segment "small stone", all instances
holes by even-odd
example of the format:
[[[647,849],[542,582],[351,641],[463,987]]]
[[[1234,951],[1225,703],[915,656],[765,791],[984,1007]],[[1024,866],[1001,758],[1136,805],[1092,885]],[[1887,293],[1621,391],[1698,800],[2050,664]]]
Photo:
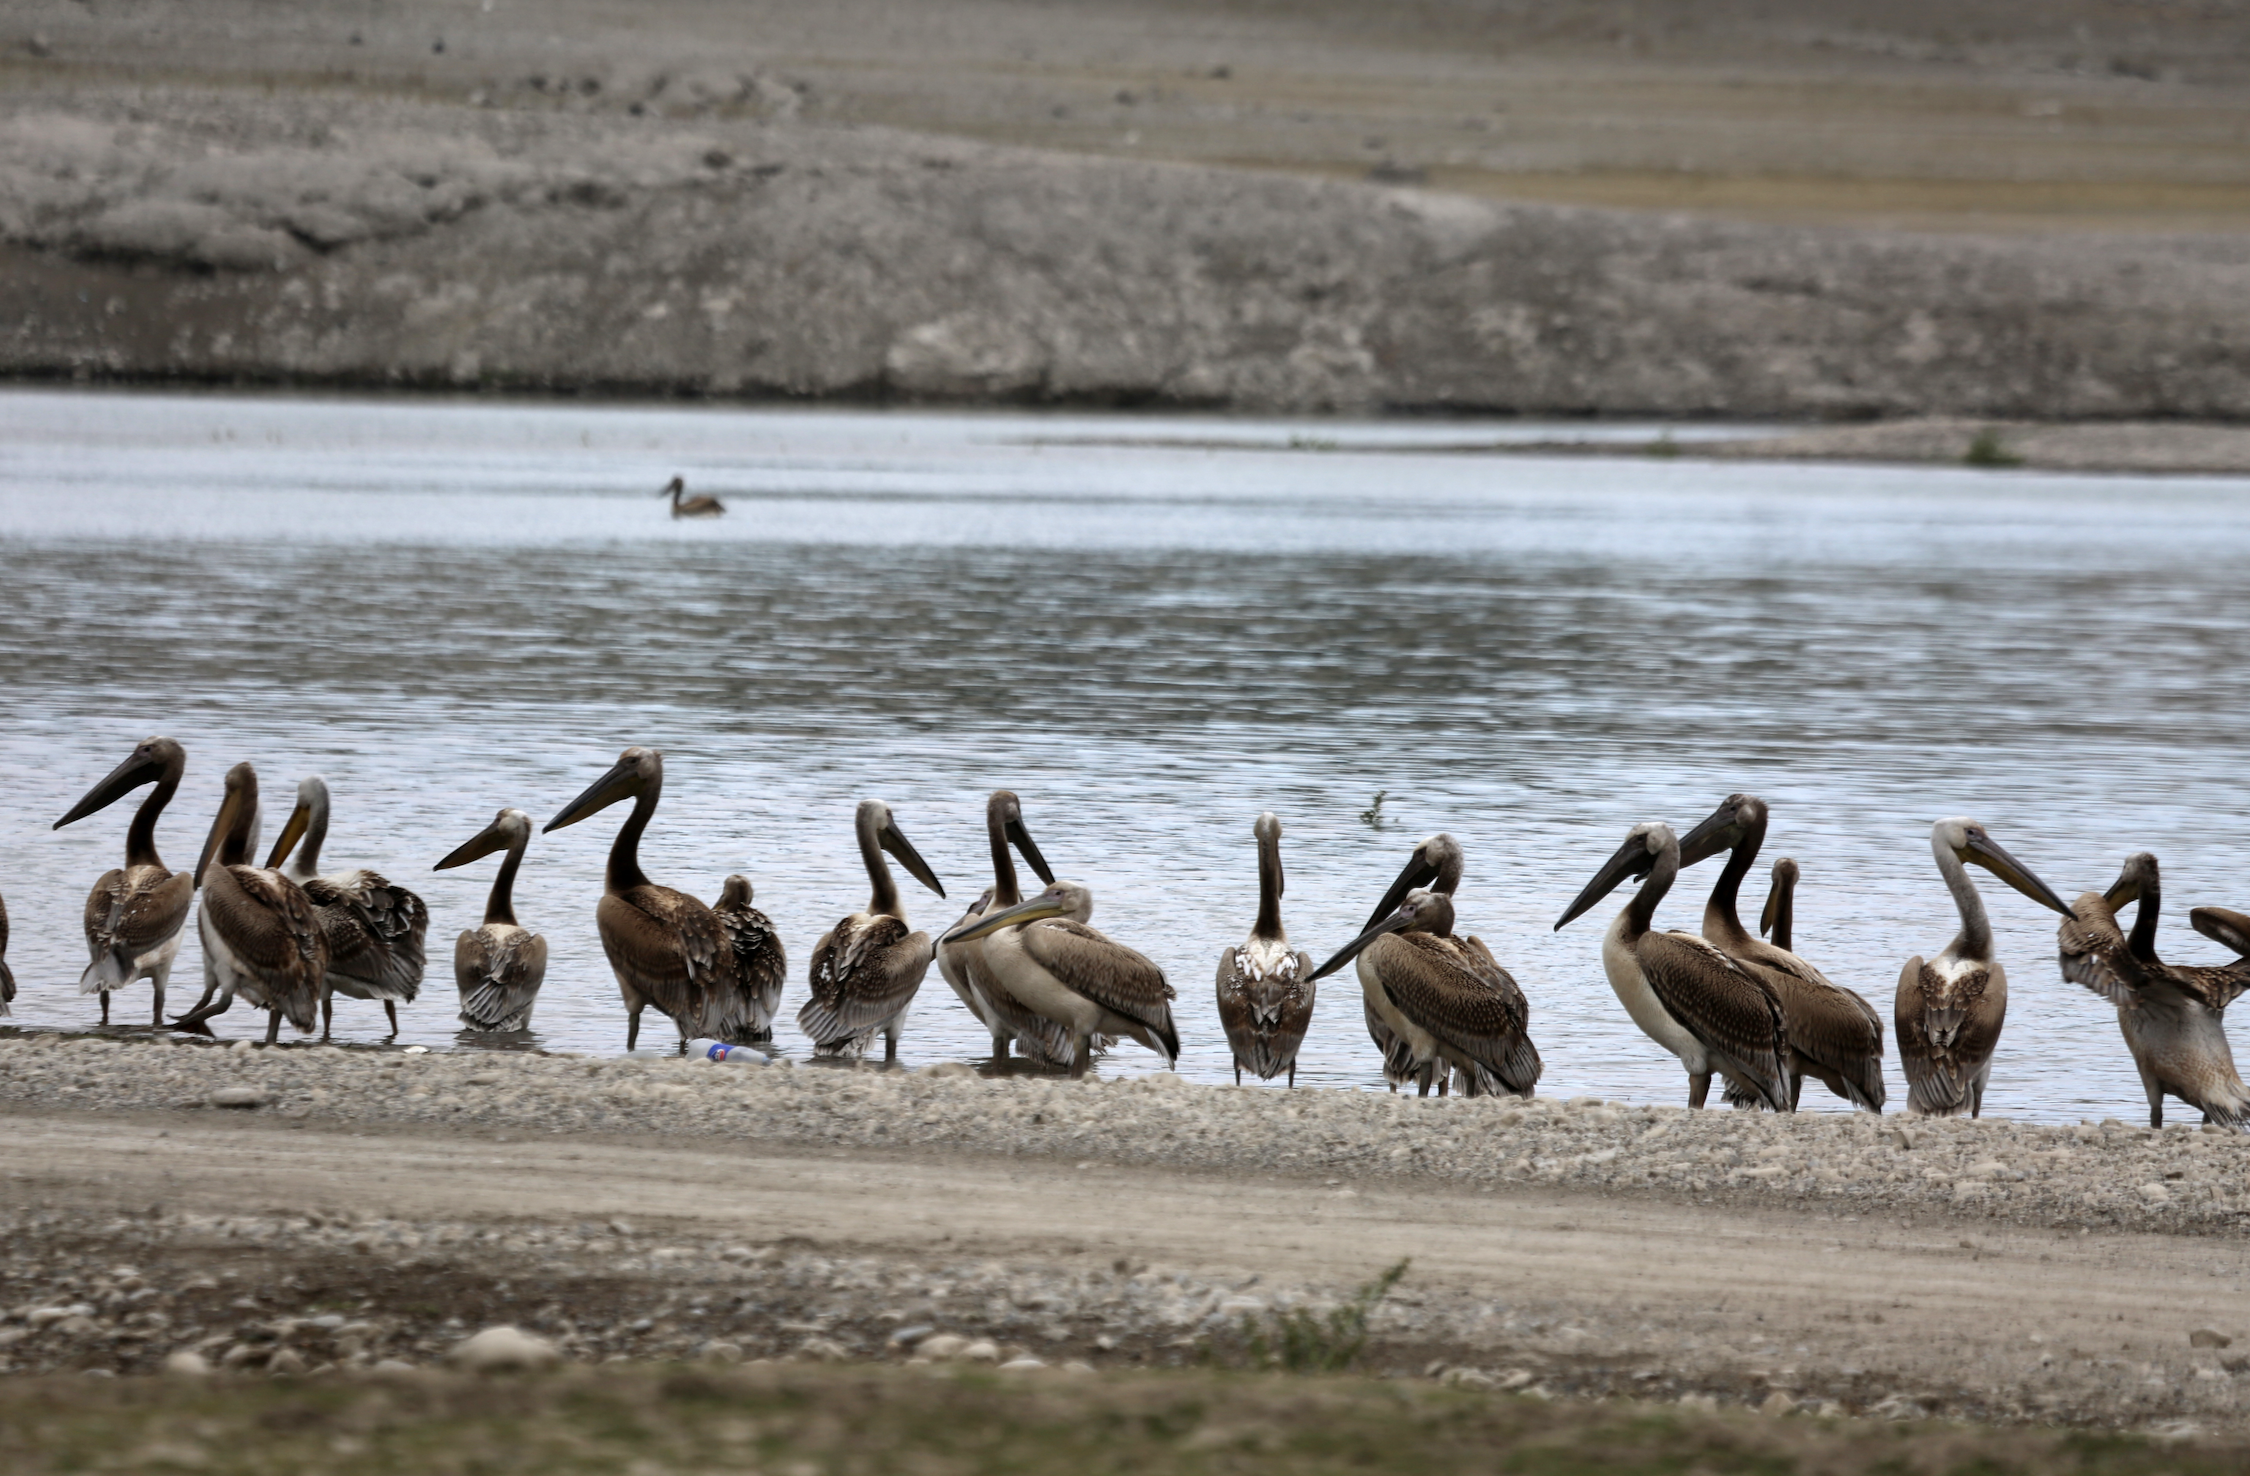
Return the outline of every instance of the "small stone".
[[[970,1343],[960,1351],[959,1357],[965,1361],[976,1362],[997,1363],[1000,1359],[1000,1349],[996,1343],[988,1339],[980,1339]]]
[[[485,1329],[455,1346],[448,1355],[449,1361],[470,1372],[486,1373],[545,1368],[559,1360],[559,1354],[551,1344],[507,1324]]]
[[[213,1107],[242,1110],[255,1109],[263,1105],[265,1100],[263,1093],[256,1088],[248,1086],[230,1086],[217,1089],[210,1094],[210,1102]]]
[[[283,1346],[270,1355],[265,1366],[268,1373],[277,1376],[291,1376],[303,1374],[308,1366],[306,1358],[294,1347]]]
[[[1781,1417],[1791,1413],[1797,1408],[1797,1401],[1791,1395],[1778,1390],[1771,1393],[1758,1407],[1759,1414],[1769,1417]]]
[[[1519,1369],[1505,1371],[1497,1380],[1495,1385],[1500,1391],[1511,1392],[1525,1388],[1533,1382],[1534,1376],[1528,1371]]]
[[[2192,1331],[2189,1336],[2190,1347],[2200,1349],[2223,1349],[2229,1347],[2233,1341],[2231,1337],[2210,1328],[2200,1328]]]
[[[798,1356],[824,1362],[841,1362],[850,1358],[850,1351],[841,1344],[831,1339],[816,1336],[807,1338],[797,1351]]]
[[[701,1361],[725,1364],[736,1364],[743,1360],[743,1351],[739,1345],[729,1341],[715,1339],[706,1341],[697,1348],[697,1356]]]
[[[970,1340],[958,1335],[941,1333],[922,1338],[915,1349],[917,1355],[936,1361],[946,1361],[960,1358],[970,1346]]]
[[[897,1328],[889,1335],[888,1342],[910,1349],[935,1332],[935,1328],[927,1324],[916,1324]]]
[[[1001,1371],[1013,1371],[1022,1372],[1042,1369],[1046,1367],[1044,1360],[1028,1355],[1020,1355],[997,1365]]]
[[[385,1358],[372,1365],[372,1372],[380,1374],[388,1374],[409,1373],[414,1371],[415,1365],[410,1362],[396,1358]]]
[[[207,1359],[192,1349],[181,1349],[173,1352],[165,1360],[162,1366],[162,1372],[169,1377],[188,1379],[205,1378],[211,1373],[211,1365]]]
[[[2150,1182],[2139,1186],[2138,1192],[2145,1201],[2151,1205],[2160,1205],[2170,1202],[2172,1195],[2162,1183]]]
[[[1067,1360],[1059,1366],[1061,1372],[1071,1375],[1094,1375],[1097,1371],[1093,1366],[1081,1360]]]

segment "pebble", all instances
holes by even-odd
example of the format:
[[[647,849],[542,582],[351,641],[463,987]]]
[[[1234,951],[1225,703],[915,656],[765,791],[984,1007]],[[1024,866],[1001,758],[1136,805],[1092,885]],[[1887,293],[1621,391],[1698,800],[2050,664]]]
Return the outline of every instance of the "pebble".
[[[449,1361],[467,1371],[483,1373],[540,1369],[556,1363],[560,1355],[553,1345],[540,1338],[525,1334],[514,1326],[502,1325],[484,1329],[456,1346],[448,1355]]]
[[[235,1109],[257,1109],[265,1103],[264,1095],[257,1088],[245,1086],[230,1086],[217,1089],[210,1094],[211,1105],[218,1108]]]

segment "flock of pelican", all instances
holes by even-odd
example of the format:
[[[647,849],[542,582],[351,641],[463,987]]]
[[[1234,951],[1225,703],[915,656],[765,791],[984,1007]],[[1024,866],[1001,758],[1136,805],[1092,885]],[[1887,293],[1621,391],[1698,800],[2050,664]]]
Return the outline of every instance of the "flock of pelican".
[[[153,985],[153,1024],[164,1028],[167,983],[191,909],[203,947],[204,993],[170,1028],[202,1032],[239,997],[266,1014],[269,1045],[285,1017],[297,1032],[331,1031],[334,995],[383,1003],[392,1035],[422,982],[428,913],[420,897],[365,867],[321,873],[330,795],[319,777],[300,782],[289,818],[260,867],[258,779],[250,763],[236,763],[195,870],[171,872],[156,851],[155,826],[185,773],[185,751],[172,738],[148,738],[55,823],[59,830],[150,786],[127,831],[124,863],[95,882],[83,919],[90,960],[79,983],[109,1021],[111,994],[144,977]],[[1603,970],[1629,1017],[1685,1068],[1689,1106],[1704,1107],[1714,1076],[1733,1106],[1793,1113],[1809,1076],[1858,1110],[1883,1111],[1884,1023],[1875,1009],[1791,948],[1796,863],[1777,860],[1756,935],[1741,920],[1738,895],[1767,838],[1768,806],[1736,793],[1683,836],[1659,821],[1635,825],[1554,925],[1558,931],[1626,883],[1639,883],[1601,939]],[[1083,883],[1056,879],[1026,827],[1018,796],[1003,789],[986,806],[993,883],[939,936],[910,927],[892,862],[941,899],[946,890],[881,801],[862,801],[854,817],[869,899],[819,937],[797,1020],[819,1056],[861,1058],[881,1035],[887,1062],[931,963],[991,1036],[993,1055],[1082,1076],[1094,1055],[1128,1038],[1175,1064],[1174,990],[1155,962],[1090,925],[1094,896]],[[1953,817],[1932,827],[1932,855],[1959,914],[1959,931],[1934,957],[1911,957],[1900,972],[1892,1016],[1912,1114],[1979,1116],[2006,1014],[2006,981],[1972,865],[2060,916],[2060,972],[2113,1005],[2158,1127],[2169,1095],[2222,1125],[2250,1127],[2250,1098],[2227,1045],[2222,1012],[2250,983],[2250,917],[2219,907],[2193,909],[2194,928],[2239,956],[2228,966],[2169,965],[2155,951],[2161,889],[2155,856],[2134,854],[2109,889],[2066,903],[1975,820]],[[1259,907],[1247,939],[1220,954],[1214,988],[1236,1075],[1293,1079],[1322,978],[1354,964],[1367,1027],[1392,1090],[1530,1097],[1542,1073],[1525,993],[1480,938],[1455,932],[1463,848],[1446,833],[1420,842],[1357,936],[1317,967],[1282,926],[1282,824],[1269,811],[1255,820]],[[787,972],[783,945],[744,875],[729,875],[716,906],[649,879],[637,857],[664,785],[661,754],[636,745],[544,826],[551,833],[630,800],[611,846],[595,923],[626,1008],[628,1050],[651,1004],[688,1040],[770,1042]],[[480,926],[460,933],[454,950],[460,1021],[472,1031],[527,1030],[546,969],[546,941],[516,921],[512,890],[535,824],[511,807],[435,865],[443,871],[504,851]],[[1684,870],[1725,854],[1697,934],[1657,929],[1655,914]],[[0,1014],[15,994],[0,903]],[[1043,886],[1024,895],[1018,856]],[[2137,908],[2129,935],[2116,915]]]

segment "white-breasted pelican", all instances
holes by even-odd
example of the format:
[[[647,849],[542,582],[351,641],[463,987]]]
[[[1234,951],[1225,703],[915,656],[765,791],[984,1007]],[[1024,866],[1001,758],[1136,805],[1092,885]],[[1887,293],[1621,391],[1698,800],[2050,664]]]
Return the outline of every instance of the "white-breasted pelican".
[[[1810,1074],[1854,1106],[1880,1114],[1887,1096],[1883,1076],[1883,1031],[1880,1016],[1864,998],[1831,982],[1818,968],[1785,946],[1751,935],[1738,916],[1739,889],[1763,845],[1769,822],[1768,805],[1755,795],[1732,794],[1680,841],[1683,869],[1724,851],[1729,856],[1705,906],[1701,936],[1738,962],[1755,969],[1781,1002],[1790,1050],[1786,1064],[1792,1104],[1799,1102],[1804,1075]],[[1729,1102],[1741,1095],[1730,1086]]]
[[[1704,1107],[1712,1074],[1720,1074],[1760,1105],[1782,1112],[1794,1111],[1786,1069],[1789,1049],[1782,1006],[1771,986],[1710,942],[1688,933],[1653,930],[1653,913],[1676,879],[1681,863],[1680,843],[1668,824],[1645,822],[1636,826],[1554,925],[1557,930],[1586,911],[1629,878],[1645,878],[1604,935],[1602,953],[1605,972],[1620,1002],[1646,1035],[1680,1059],[1688,1075],[1690,1108]]]
[[[459,1020],[469,1029],[487,1032],[518,1032],[528,1030],[547,964],[547,944],[542,936],[518,924],[512,905],[512,890],[533,830],[533,819],[521,809],[502,808],[484,830],[439,861],[433,870],[451,870],[505,848],[506,856],[495,874],[481,926],[458,934],[454,962],[459,999]]]
[[[109,1024],[110,993],[144,976],[153,984],[152,1023],[162,1027],[167,984],[193,904],[196,885],[193,875],[169,871],[156,850],[155,823],[178,789],[185,768],[184,748],[169,736],[144,738],[118,767],[86,793],[54,826],[55,830],[105,808],[142,785],[154,784],[129,825],[124,866],[102,874],[89,894],[83,920],[90,961],[80,980],[80,993],[100,993],[102,1025]]]
[[[394,1039],[399,1031],[397,1005],[415,1000],[424,974],[428,911],[421,897],[370,869],[358,867],[323,875],[318,867],[330,820],[330,795],[323,777],[313,776],[300,781],[295,804],[268,857],[267,868],[281,870],[301,886],[316,908],[329,950],[321,997],[322,1039],[330,1038],[334,994],[382,1003]]]
[[[547,823],[544,833],[571,825],[628,798],[634,806],[613,841],[606,868],[605,891],[596,908],[597,927],[628,1013],[628,1051],[635,1049],[642,1010],[652,1003],[677,1025],[682,1045],[698,1036],[745,1043],[755,1029],[756,1007],[737,975],[733,953],[721,922],[709,907],[685,893],[653,883],[640,868],[637,848],[662,795],[663,762],[657,750],[635,745],[624,750],[612,768]]]
[[[810,996],[800,1008],[798,1022],[821,1056],[861,1056],[877,1032],[886,1038],[885,1060],[895,1060],[902,1021],[934,957],[935,947],[928,933],[909,929],[899,892],[883,854],[887,850],[922,884],[942,899],[943,886],[898,828],[887,805],[874,799],[861,801],[855,813],[855,833],[872,892],[867,907],[838,921],[816,944],[810,964]]]
[[[2160,870],[2154,854],[2143,852],[2130,856],[2107,892],[2082,894],[2058,930],[2062,976],[2100,995],[2116,1008],[2120,1028],[2145,1088],[2152,1129],[2163,1126],[2163,1099],[2167,1093],[2200,1110],[2205,1121],[2240,1128],[2250,1125],[2250,1095],[2234,1063],[2223,1022],[2223,1011],[2250,983],[2250,961],[2215,967],[2172,965],[2159,958],[2155,945],[2161,902]],[[2115,908],[2136,902],[2138,912],[2129,938],[2118,929]],[[2207,934],[2216,918],[2197,919]]]
[[[1176,994],[1156,963],[1088,925],[1094,904],[1091,889],[1076,881],[1058,880],[1012,908],[997,908],[945,935],[946,943],[984,939],[983,966],[1018,1002],[1066,1030],[1071,1042],[1069,1069],[1074,1078],[1086,1073],[1096,1037],[1132,1038],[1162,1056],[1169,1068],[1176,1063],[1180,1048],[1170,1006]]]
[[[1066,1029],[1021,1005],[982,967],[983,941],[938,942],[935,958],[942,977],[990,1033],[994,1061],[1007,1057],[1012,1045],[1029,1060],[1043,1066],[1067,1068],[1071,1047]],[[1023,822],[1019,796],[1003,788],[988,797],[986,820],[995,884],[983,892],[945,934],[948,938],[993,908],[1013,907],[1023,900],[1013,858],[1018,851],[1043,884],[1053,881],[1053,873]]]
[[[1963,863],[1978,864],[2031,899],[2069,918],[2074,915],[2055,893],[1990,837],[1984,826],[1964,816],[1937,821],[1931,832],[1932,853],[1960,914],[1961,930],[1937,956],[1926,961],[1918,955],[1905,964],[1898,979],[1894,1020],[1902,1064],[1909,1088],[1908,1111],[1918,1115],[1953,1116],[1966,1109],[1973,1118],[1981,1114],[1981,1103],[2006,1011],[2006,973],[1994,954],[1993,933],[1981,898]]]
[[[226,1011],[238,995],[269,1014],[266,1044],[274,1045],[284,1015],[299,1033],[311,1033],[328,962],[326,938],[315,905],[298,884],[278,870],[252,865],[259,824],[257,779],[252,765],[242,761],[227,771],[224,796],[194,875],[202,893],[197,925],[204,955],[205,991],[195,1010],[173,1022],[175,1028],[208,1032],[207,1020]]]
[[[734,957],[738,979],[753,1008],[753,1022],[747,1040],[760,1043],[772,1040],[772,1027],[786,980],[786,953],[775,927],[765,913],[753,905],[754,887],[748,876],[737,873],[725,877],[720,898],[713,906]]]
[[[1248,939],[1220,955],[1216,979],[1218,1015],[1230,1046],[1238,1086],[1245,1066],[1264,1081],[1286,1071],[1293,1089],[1297,1054],[1311,1024],[1317,990],[1310,955],[1291,947],[1279,913],[1285,878],[1280,854],[1281,822],[1271,811],[1260,813],[1253,825],[1259,861],[1259,909]]]

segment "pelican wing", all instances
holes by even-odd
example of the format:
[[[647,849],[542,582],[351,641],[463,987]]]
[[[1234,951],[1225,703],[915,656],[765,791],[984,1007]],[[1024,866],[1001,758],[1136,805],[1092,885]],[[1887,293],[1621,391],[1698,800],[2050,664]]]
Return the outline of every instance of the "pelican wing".
[[[799,1010],[798,1023],[818,1046],[833,1047],[864,1038],[904,1009],[918,989],[934,957],[934,945],[926,932],[913,932],[904,920],[887,914],[858,914],[839,923],[817,946],[811,964],[811,996]]]
[[[769,918],[761,910],[747,904],[731,905],[723,902],[712,910],[727,940],[735,968],[736,979],[754,1009],[758,1031],[770,1035],[771,1023],[779,1004],[786,977],[786,956],[784,947]]]
[[[428,922],[427,907],[418,895],[370,870],[361,869],[342,874],[309,878],[300,884],[317,909],[329,951],[328,973],[349,993],[403,1002],[415,999],[425,971],[424,941]]]
[[[2073,901],[2073,916],[2058,924],[2060,971],[2066,981],[2078,983],[2119,1007],[2137,1007],[2140,987],[2148,981],[2142,964],[2131,956],[2126,938],[2117,925],[2114,910],[2101,894],[2088,892]]]
[[[1635,949],[1643,975],[1661,1005],[1731,1072],[1759,1090],[1776,1111],[1790,1110],[1783,1056],[1787,1043],[1786,1017],[1773,988],[1706,940],[1682,932],[1646,934]]]
[[[542,984],[547,961],[547,945],[543,937],[524,928],[493,924],[459,934],[455,954],[455,973],[461,999],[459,1018],[471,1028],[497,1031],[523,1028]]]
[[[1997,961],[1957,970],[1949,977],[1917,956],[1901,971],[1895,1020],[1901,1064],[1908,1081],[1910,1106],[1921,1112],[1955,1111],[1968,1103],[1972,1078],[1997,1046],[2005,1011],[2005,978]]]
[[[2181,988],[2214,1013],[2221,1012],[2250,985],[2250,965],[2238,963],[2226,966],[2168,966],[2168,972],[2176,978]]]
[[[1529,1094],[1541,1074],[1542,1063],[1528,1036],[1528,1005],[1519,987],[1478,938],[1440,938],[1426,933],[1400,933],[1387,940],[1378,971],[1383,989],[1395,1009],[1459,1055],[1470,1095],[1503,1091],[1519,1095]]]
[[[1254,977],[1239,948],[1228,948],[1220,957],[1216,980],[1218,1014],[1235,1062],[1267,1080],[1290,1068],[1310,1027],[1316,988],[1311,977],[1315,966],[1307,953],[1295,952],[1287,955],[1283,967]]]
[[[193,907],[195,884],[190,873],[172,873],[160,867],[143,865],[111,870],[103,875],[89,894],[85,915],[85,931],[92,960],[81,981],[81,991],[91,993],[129,983],[138,958],[161,947],[182,929]]]
[[[1170,1006],[1175,994],[1159,967],[1144,956],[1086,925],[1065,919],[1053,918],[1024,925],[1020,938],[1025,954],[1062,984],[1105,1009],[1150,1031],[1170,1059],[1177,1060],[1178,1042]]]
[[[311,1029],[327,962],[327,945],[316,908],[301,888],[277,871],[238,865],[215,866],[206,871],[203,892],[207,921],[264,997],[261,1007],[280,1010],[300,1032]]]
[[[597,905],[597,923],[608,959],[621,984],[646,999],[688,1032],[728,1040],[752,1025],[747,1003],[734,987],[733,959],[718,918],[702,902],[679,891],[649,882],[604,895]]]
[[[1862,997],[1829,981],[1808,964],[1802,970],[1772,966],[1764,954],[1741,960],[1773,992],[1781,1006],[1787,1043],[1805,1066],[1853,1104],[1879,1111],[1887,1098],[1882,1076],[1883,1030],[1880,1016]]]

